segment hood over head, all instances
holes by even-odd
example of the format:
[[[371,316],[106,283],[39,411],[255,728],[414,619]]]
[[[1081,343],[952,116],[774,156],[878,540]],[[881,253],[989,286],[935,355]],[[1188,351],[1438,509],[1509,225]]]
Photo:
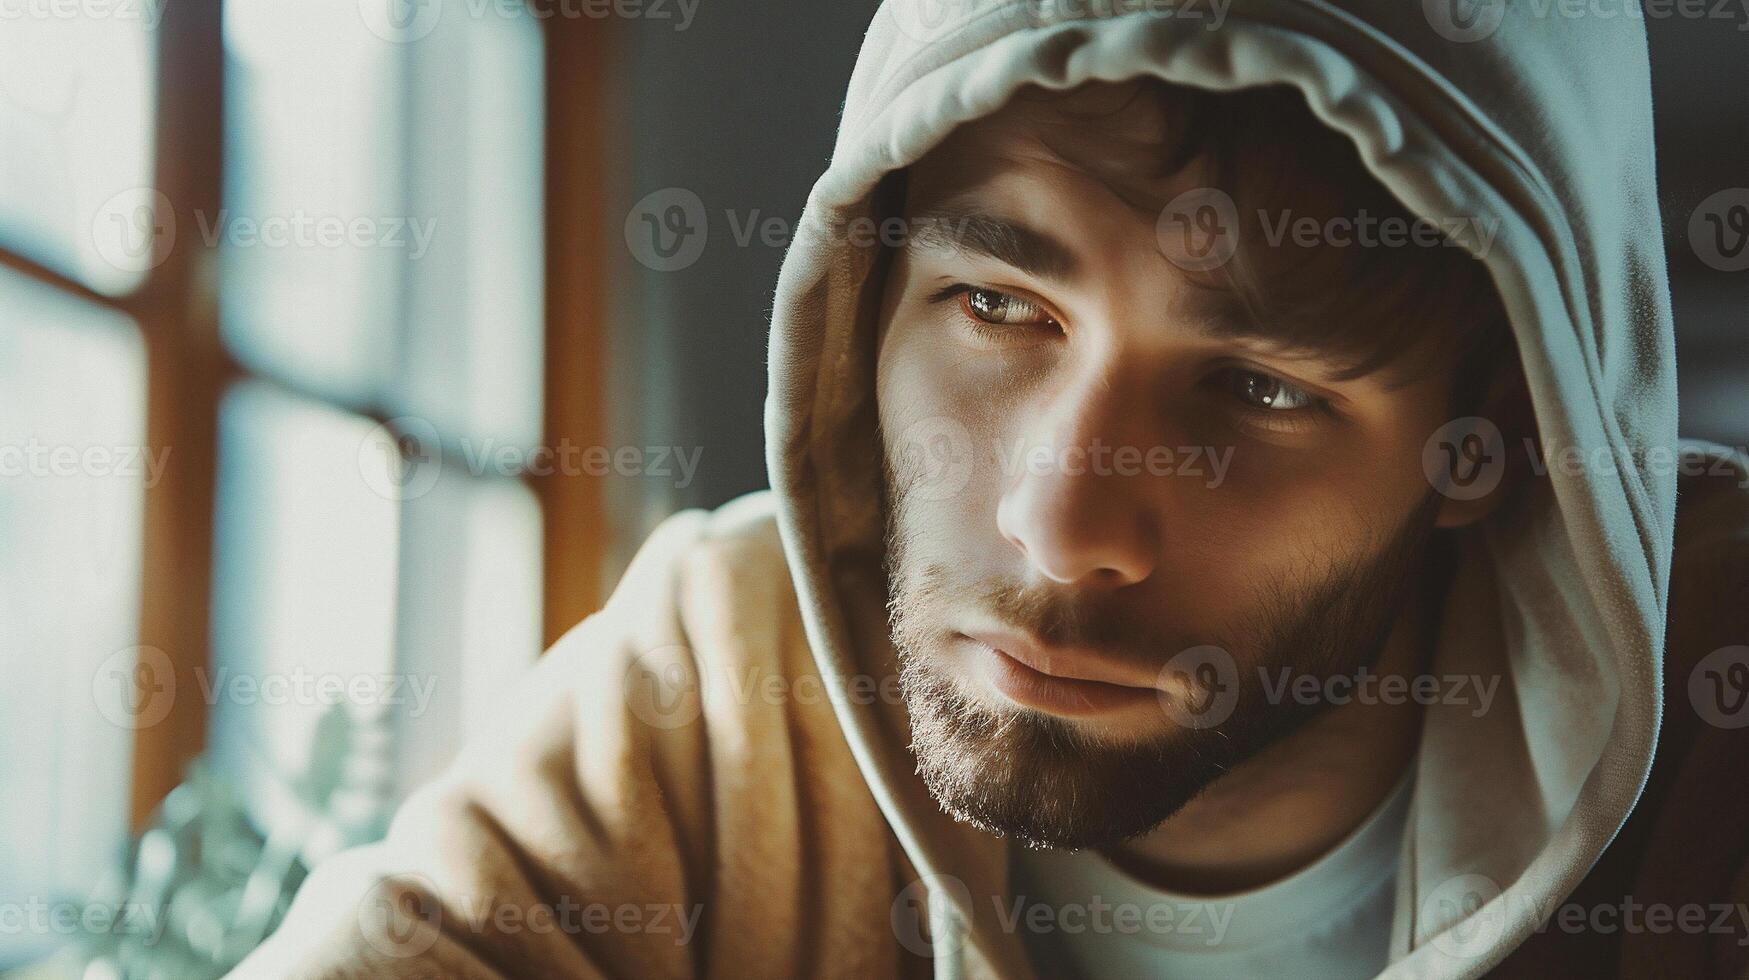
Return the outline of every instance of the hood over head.
[[[1300,89],[1315,117],[1352,140],[1368,170],[1416,216],[1473,215],[1499,231],[1480,253],[1510,317],[1542,445],[1616,465],[1550,466],[1507,520],[1488,519],[1460,555],[1430,671],[1502,677],[1493,709],[1474,718],[1468,705],[1427,706],[1399,884],[1389,976],[1459,977],[1482,974],[1528,936],[1583,878],[1629,814],[1647,776],[1660,722],[1662,643],[1675,503],[1675,396],[1673,337],[1654,173],[1652,110],[1644,23],[1632,15],[1562,17],[1553,5],[1374,0],[887,0],[875,16],[854,69],[830,166],[813,188],[776,288],[766,417],[768,466],[809,639],[829,688],[897,671],[886,618],[874,354],[881,287],[877,249],[856,245],[844,229],[884,216],[875,192],[884,175],[912,164],[959,125],[998,110],[1023,85],[1057,89],[1144,76],[1215,91],[1284,83]],[[937,975],[1029,974],[1018,937],[1002,932],[991,898],[1005,887],[1006,844],[942,813],[915,772],[903,706],[837,698],[834,709],[869,784],[930,896]]]

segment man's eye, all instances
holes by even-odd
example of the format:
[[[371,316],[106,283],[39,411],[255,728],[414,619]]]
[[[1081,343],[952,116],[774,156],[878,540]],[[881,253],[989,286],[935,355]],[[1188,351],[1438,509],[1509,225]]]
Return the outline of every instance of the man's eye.
[[[1000,291],[979,287],[967,287],[959,293],[959,302],[962,312],[976,320],[995,325],[1047,325],[1055,322],[1040,304]]]
[[[1275,376],[1252,370],[1236,369],[1228,373],[1228,387],[1242,401],[1255,408],[1274,411],[1291,411],[1316,407],[1320,402],[1319,398]]]

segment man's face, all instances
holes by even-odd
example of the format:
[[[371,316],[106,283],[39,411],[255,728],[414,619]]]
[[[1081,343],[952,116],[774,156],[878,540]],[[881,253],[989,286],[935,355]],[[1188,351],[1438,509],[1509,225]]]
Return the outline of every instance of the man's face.
[[[961,129],[910,171],[906,207],[913,234],[891,266],[882,308],[876,389],[888,471],[889,597],[920,774],[950,813],[1040,846],[1097,846],[1148,831],[1218,776],[1305,720],[1296,703],[1268,704],[1262,677],[1349,674],[1372,662],[1410,593],[1438,507],[1420,468],[1424,440],[1444,422],[1450,384],[1440,371],[1410,382],[1380,374],[1342,379],[1346,361],[1242,331],[1228,293],[1193,282],[1156,244],[1156,213],[1127,205],[1107,184],[1064,162],[1040,142],[1031,112],[1013,107]],[[1163,124],[1145,100],[1134,100],[1113,121],[1145,146]],[[1159,185],[1160,201],[1201,185],[1196,164]]]

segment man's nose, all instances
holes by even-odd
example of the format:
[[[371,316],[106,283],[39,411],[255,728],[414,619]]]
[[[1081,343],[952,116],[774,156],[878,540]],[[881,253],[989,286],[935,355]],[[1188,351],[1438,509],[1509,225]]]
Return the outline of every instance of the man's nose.
[[[1110,590],[1144,581],[1156,570],[1159,547],[1157,517],[1148,502],[1146,471],[1129,472],[1120,467],[1118,451],[1126,446],[1124,430],[1132,428],[1139,406],[1121,404],[1121,393],[1112,385],[1097,382],[1057,399],[1028,426],[1016,472],[1007,476],[997,515],[999,529],[1041,574],[1055,582]]]

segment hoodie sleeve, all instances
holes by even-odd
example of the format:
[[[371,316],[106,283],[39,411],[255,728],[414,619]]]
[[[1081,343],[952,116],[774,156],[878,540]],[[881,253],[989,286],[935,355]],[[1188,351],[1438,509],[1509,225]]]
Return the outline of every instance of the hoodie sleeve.
[[[707,531],[708,516],[691,511],[668,520],[645,543],[605,608],[570,631],[514,687],[489,728],[466,747],[444,774],[405,801],[383,841],[342,853],[320,865],[300,890],[281,928],[234,972],[234,977],[491,977],[525,975],[533,963],[548,977],[677,977],[695,974],[710,855],[709,770],[696,670],[684,628],[677,578],[684,574],[683,554]]]

